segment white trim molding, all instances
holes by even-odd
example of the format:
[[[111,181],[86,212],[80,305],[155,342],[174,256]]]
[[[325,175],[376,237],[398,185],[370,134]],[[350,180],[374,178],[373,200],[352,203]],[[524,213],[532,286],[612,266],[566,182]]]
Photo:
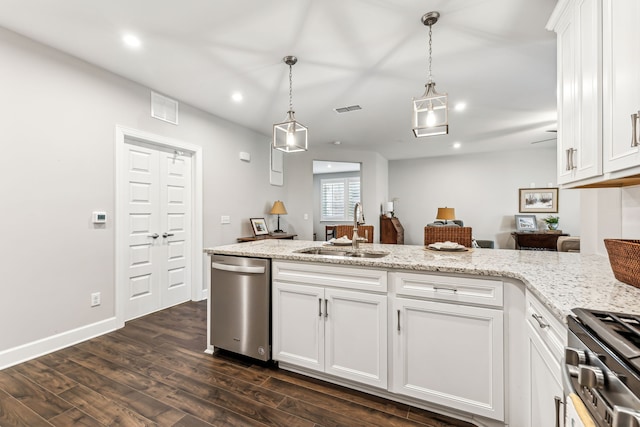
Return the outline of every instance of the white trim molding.
[[[116,330],[120,327],[114,317],[91,324],[87,325],[35,341],[2,351],[0,353],[0,370],[4,369],[61,349]]]

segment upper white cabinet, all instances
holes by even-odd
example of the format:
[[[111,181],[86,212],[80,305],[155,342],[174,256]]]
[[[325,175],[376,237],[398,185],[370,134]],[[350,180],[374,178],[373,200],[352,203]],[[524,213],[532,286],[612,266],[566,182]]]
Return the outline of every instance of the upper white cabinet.
[[[596,186],[600,183],[640,174],[640,155],[637,142],[640,124],[632,123],[631,115],[640,111],[640,29],[637,23],[640,18],[640,3],[636,0],[560,0],[548,24],[548,28],[556,31],[558,39],[558,182],[568,187],[588,185]],[[632,131],[635,127],[636,136]]]
[[[601,88],[601,35],[600,14],[601,4],[600,0],[577,0],[566,3],[554,28],[558,38],[558,109],[559,113],[558,130],[558,183],[563,184],[602,175]]]
[[[638,131],[640,131],[637,115],[640,109],[640,2],[636,0],[603,0],[603,39],[604,115],[603,120],[604,142],[604,172],[614,172],[640,165],[640,150],[638,146]]]

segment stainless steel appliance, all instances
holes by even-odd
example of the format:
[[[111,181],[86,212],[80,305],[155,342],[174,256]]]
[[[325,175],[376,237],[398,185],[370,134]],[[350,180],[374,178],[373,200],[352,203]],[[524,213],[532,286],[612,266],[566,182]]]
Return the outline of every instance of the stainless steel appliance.
[[[213,346],[264,361],[269,361],[271,357],[270,314],[271,303],[270,299],[271,267],[270,259],[264,259],[217,255],[212,255],[211,260],[211,311],[210,320],[211,342]]]
[[[569,330],[568,346],[565,350],[565,357],[563,377],[565,392],[567,427],[594,425],[598,427],[640,427],[640,316],[578,308],[572,310],[575,315],[567,318]]]

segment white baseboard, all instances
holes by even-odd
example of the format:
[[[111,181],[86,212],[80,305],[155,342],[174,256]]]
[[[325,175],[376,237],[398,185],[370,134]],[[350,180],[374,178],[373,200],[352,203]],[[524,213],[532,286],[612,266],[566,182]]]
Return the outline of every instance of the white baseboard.
[[[125,325],[118,325],[115,317],[108,319],[65,332],[49,337],[6,350],[0,351],[0,370],[38,357],[110,332],[120,328]]]

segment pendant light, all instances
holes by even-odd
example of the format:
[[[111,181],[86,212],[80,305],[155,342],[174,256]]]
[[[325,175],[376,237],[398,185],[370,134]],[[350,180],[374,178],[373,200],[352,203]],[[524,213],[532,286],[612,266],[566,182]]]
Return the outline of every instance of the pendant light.
[[[437,12],[430,12],[423,15],[422,20],[423,24],[429,27],[429,37],[428,80],[425,86],[426,90],[422,97],[413,99],[413,130],[415,137],[422,137],[448,134],[448,97],[446,93],[442,94],[438,93],[435,89],[435,83],[432,78],[432,27],[438,20],[441,15]]]
[[[307,135],[308,131],[307,127],[296,121],[292,105],[292,66],[298,62],[296,56],[285,56],[282,61],[289,66],[289,110],[285,121],[284,122],[273,125],[273,148],[286,152],[291,152],[306,151],[308,147]]]

